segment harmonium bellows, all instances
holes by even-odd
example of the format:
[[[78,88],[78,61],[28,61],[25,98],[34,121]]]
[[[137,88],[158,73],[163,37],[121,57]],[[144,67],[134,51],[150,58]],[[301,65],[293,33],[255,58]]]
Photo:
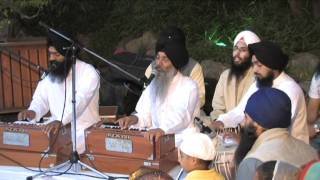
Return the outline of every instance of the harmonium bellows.
[[[147,131],[143,129],[136,129],[122,130],[117,126],[111,126],[102,124],[102,125],[93,126],[87,129],[85,133],[86,135],[86,149],[87,159],[84,161],[89,161],[88,163],[94,165],[98,170],[117,173],[131,173],[142,166],[146,166],[167,171],[169,170],[177,164],[177,152],[175,148],[175,143],[174,134],[169,134],[161,136],[158,141],[153,141],[151,142],[144,137],[144,135]]]

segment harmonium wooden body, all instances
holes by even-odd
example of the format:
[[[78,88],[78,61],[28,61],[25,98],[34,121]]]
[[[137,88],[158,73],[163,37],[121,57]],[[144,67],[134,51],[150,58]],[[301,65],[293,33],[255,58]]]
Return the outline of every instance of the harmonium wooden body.
[[[45,128],[51,124],[44,125],[46,124],[6,123],[0,122],[0,165],[16,166],[33,167],[38,167],[45,168],[54,166],[67,160],[72,151],[71,142],[70,131],[70,127],[63,127],[56,133],[53,132],[53,130],[46,132]]]
[[[177,157],[177,151],[175,147],[175,142],[174,135],[172,134],[161,136],[159,140],[150,142],[144,136],[147,130],[136,129],[122,130],[117,126],[113,126],[105,125],[100,123],[88,128],[85,133],[86,135],[86,155],[83,159],[83,161],[100,171],[108,172],[129,174],[143,166],[158,169],[167,172],[178,164]]]

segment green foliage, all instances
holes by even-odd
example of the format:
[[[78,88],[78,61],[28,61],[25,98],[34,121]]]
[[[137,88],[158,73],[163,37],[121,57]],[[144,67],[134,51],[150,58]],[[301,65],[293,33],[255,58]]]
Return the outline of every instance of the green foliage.
[[[23,12],[29,12],[26,14],[31,14],[41,7],[44,7],[39,16],[34,22],[30,22],[24,24],[29,35],[41,35],[41,30],[37,29],[35,23],[41,20],[53,27],[67,31],[85,35],[90,37],[90,48],[96,51],[100,54],[106,57],[110,57],[115,48],[121,39],[126,38],[133,38],[139,36],[144,32],[150,30],[156,33],[169,24],[173,24],[182,28],[186,32],[188,49],[192,57],[199,60],[210,59],[216,61],[225,62],[230,59],[233,40],[236,34],[241,31],[247,29],[255,31],[263,39],[274,41],[280,44],[290,56],[298,52],[311,51],[320,47],[320,21],[312,18],[310,0],[303,1],[303,13],[301,17],[294,17],[289,7],[288,1],[270,0],[263,1],[255,0],[204,0],[200,1],[194,0],[134,0],[107,0],[103,1],[99,0],[56,0],[52,1],[44,0],[14,0],[8,1],[0,1],[0,8],[6,2],[14,2],[16,7],[21,7]]]
[[[292,16],[288,3],[285,1],[278,1],[274,0],[262,1],[247,0],[243,1],[198,1],[192,0],[178,1],[162,0],[164,1],[151,0],[147,1],[141,0],[134,1],[124,0],[112,1],[112,7],[110,10],[110,15],[106,20],[105,24],[95,36],[95,42],[93,48],[100,44],[99,50],[104,52],[109,56],[119,40],[125,37],[133,37],[141,35],[141,33],[147,30],[151,30],[158,32],[164,27],[169,24],[175,24],[183,28],[187,36],[187,44],[191,55],[198,60],[208,59],[212,59],[216,61],[224,62],[230,60],[233,41],[236,34],[241,31],[247,29],[255,31],[263,39],[274,41],[280,44],[286,52],[290,55],[294,54],[298,52],[309,51],[320,46],[320,32],[319,21],[314,20],[308,12],[308,3],[304,4],[305,9],[302,18]],[[223,42],[226,47],[216,45]],[[105,42],[108,46],[101,47]],[[102,32],[109,33],[104,35],[104,38]],[[115,32],[117,34],[109,34]]]
[[[245,29],[254,30],[261,38],[279,43],[283,47],[284,51],[290,55],[300,52],[309,51],[319,47],[320,43],[320,23],[312,18],[306,10],[302,17],[293,17],[287,3],[283,1],[251,1],[250,3],[246,2],[239,3],[237,8],[232,10],[235,13],[227,13],[228,16],[221,14],[213,19],[211,28],[206,31],[205,39],[211,41],[219,39],[223,41],[231,48],[232,46],[232,41],[237,33]],[[222,60],[225,56],[222,54],[218,54]],[[211,51],[216,51],[217,48],[212,48]]]
[[[29,10],[29,13],[31,9],[37,9],[38,12],[43,6],[44,6],[48,4],[48,0],[3,0],[1,1],[0,2],[0,13],[1,11],[0,18],[0,31],[2,31],[14,22],[16,22],[16,20],[20,18],[16,16],[21,16],[21,14],[24,14],[23,10]]]

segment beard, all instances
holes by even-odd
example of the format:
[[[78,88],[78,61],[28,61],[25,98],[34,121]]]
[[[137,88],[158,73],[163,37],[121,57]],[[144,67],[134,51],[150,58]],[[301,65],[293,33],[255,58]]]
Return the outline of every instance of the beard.
[[[251,67],[252,63],[250,59],[251,59],[251,55],[250,57],[246,58],[244,62],[240,64],[235,64],[234,60],[232,58],[230,72],[230,76],[236,76],[237,79],[244,75],[245,72]]]
[[[260,78],[256,76],[257,86],[259,88],[268,87],[272,87],[273,83],[274,76],[272,72],[269,72],[266,77],[264,77]]]
[[[66,59],[62,62],[54,60],[53,60],[49,62],[49,66],[52,66],[54,63],[56,66],[56,68],[52,70],[49,74],[50,81],[53,83],[62,83],[66,78],[71,69],[72,65],[72,61]]]
[[[235,152],[234,159],[237,166],[238,166],[250,150],[253,145],[255,142],[258,136],[256,132],[256,126],[255,128],[252,124],[244,127],[241,127],[240,132],[240,142]]]
[[[154,97],[152,99],[155,101],[153,102],[160,101],[160,104],[162,104],[167,96],[170,85],[173,79],[177,72],[177,70],[173,68],[172,67],[169,71],[165,71],[159,70],[158,69],[157,67],[157,71],[155,78],[152,80],[151,85],[152,88],[151,93]]]

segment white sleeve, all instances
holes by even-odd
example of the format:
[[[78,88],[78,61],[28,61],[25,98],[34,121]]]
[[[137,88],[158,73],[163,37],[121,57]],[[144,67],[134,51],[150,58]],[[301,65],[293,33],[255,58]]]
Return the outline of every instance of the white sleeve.
[[[138,117],[138,123],[133,126],[136,127],[140,127],[144,128],[145,127],[149,128],[152,126],[151,117],[150,107],[151,107],[150,93],[150,89],[151,85],[149,85],[143,92],[138,101],[135,109],[136,113],[134,115]]]
[[[257,91],[256,83],[253,83],[249,88],[248,90],[239,103],[235,108],[228,112],[224,114],[221,114],[217,119],[217,121],[219,121],[223,122],[225,128],[226,127],[235,127],[239,125],[244,119],[245,116],[244,115],[245,106],[246,106],[248,100],[253,93]]]
[[[31,110],[35,112],[36,113],[36,117],[34,119],[35,121],[39,121],[41,117],[43,117],[49,110],[49,106],[47,94],[46,87],[48,84],[48,80],[47,78],[38,82],[37,88],[36,89],[33,95],[33,97],[29,107],[28,110]]]
[[[319,93],[320,87],[320,74],[318,78],[317,78],[316,74],[314,74],[311,82],[310,88],[308,93],[309,97],[316,99],[319,99],[320,97],[320,91]]]

